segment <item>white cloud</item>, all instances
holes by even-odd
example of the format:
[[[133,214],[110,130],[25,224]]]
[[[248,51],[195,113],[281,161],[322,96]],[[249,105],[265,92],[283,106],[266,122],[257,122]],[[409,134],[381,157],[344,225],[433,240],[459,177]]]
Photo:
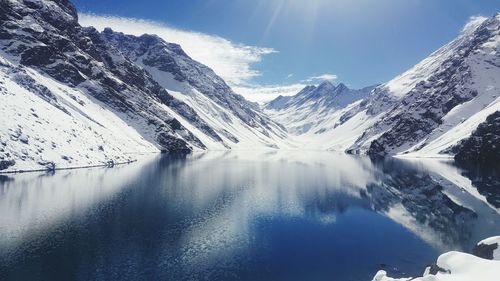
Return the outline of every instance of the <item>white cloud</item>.
[[[303,81],[306,82],[312,82],[325,81],[329,81],[331,82],[337,80],[338,76],[334,74],[321,74],[323,75],[315,76],[311,77]]]
[[[170,27],[158,22],[146,20],[113,16],[104,16],[85,13],[79,15],[79,23],[84,26],[92,26],[101,31],[108,26],[114,30],[133,35],[141,35],[145,33],[152,34],[156,34],[168,42],[180,44],[186,53],[194,59],[210,67],[230,85],[235,86],[249,84],[251,79],[261,75],[259,71],[252,68],[253,64],[261,61],[263,56],[277,52],[274,49],[251,46],[235,43],[221,37],[192,31],[186,31]]]
[[[268,102],[276,98],[281,95],[284,96],[291,96],[296,94],[306,86],[306,84],[296,83],[298,84],[284,85],[270,85],[264,86],[260,85],[245,87],[235,87],[233,88],[235,92],[242,95],[249,100],[254,102],[263,103]]]
[[[194,59],[210,67],[230,85],[234,91],[251,101],[262,103],[270,101],[280,95],[286,96],[295,95],[308,84],[315,84],[325,80],[332,81],[338,79],[335,74],[325,74],[309,78],[299,83],[283,85],[258,85],[252,83],[252,79],[262,74],[253,68],[254,64],[260,62],[264,56],[278,52],[273,49],[239,44],[218,36],[191,31],[182,30],[170,27],[162,23],[147,20],[114,16],[107,16],[84,13],[80,13],[79,18],[80,24],[84,26],[92,26],[101,31],[108,27],[120,32],[133,35],[156,34],[168,42],[180,44],[186,53]],[[291,79],[295,74],[291,73],[285,79]]]

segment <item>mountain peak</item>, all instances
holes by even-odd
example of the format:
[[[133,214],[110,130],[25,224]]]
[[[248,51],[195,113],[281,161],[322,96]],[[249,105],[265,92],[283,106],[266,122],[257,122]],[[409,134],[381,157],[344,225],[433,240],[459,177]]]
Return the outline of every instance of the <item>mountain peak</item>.
[[[71,15],[76,22],[78,21],[78,15],[77,10],[73,3],[71,1],[67,0],[52,0],[52,2],[55,2],[62,10],[70,15]],[[33,3],[35,1],[24,1]]]
[[[307,85],[309,86],[306,86],[300,91],[295,95],[298,96],[306,95],[311,92],[315,90],[316,88],[317,90],[317,87],[312,85]]]
[[[108,27],[106,27],[105,29],[104,27],[103,33],[106,34],[113,34],[114,32],[112,28]]]
[[[346,90],[349,90],[349,86],[348,88],[344,83],[339,83],[341,84],[338,84],[335,90],[338,92],[342,92]]]
[[[318,89],[332,89],[336,87],[329,81],[325,81],[321,83],[318,87]]]

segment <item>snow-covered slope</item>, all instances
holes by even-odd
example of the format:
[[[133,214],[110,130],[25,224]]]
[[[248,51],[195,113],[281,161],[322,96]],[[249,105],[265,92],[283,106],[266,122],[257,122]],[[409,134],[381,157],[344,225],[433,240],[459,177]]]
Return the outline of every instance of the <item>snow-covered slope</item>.
[[[101,33],[93,28],[84,28],[79,25],[76,10],[68,0],[2,0],[0,8],[0,102],[2,117],[0,124],[0,170],[7,171],[23,169],[47,169],[95,165],[132,160],[137,153],[165,151],[188,151],[206,149],[225,149],[244,146],[248,148],[278,147],[286,136],[285,130],[262,114],[257,107],[238,96],[211,70],[187,57],[179,46],[161,41],[156,36],[128,37],[140,50],[121,48],[120,44],[110,37],[111,31]],[[130,54],[135,51],[142,52],[140,60]]]
[[[279,97],[265,105],[266,113],[286,127],[290,133],[297,135],[307,135],[306,138],[310,138],[316,135],[321,134],[330,129],[335,125],[330,122],[338,113],[349,105],[366,97],[374,87],[369,87],[358,90],[349,89],[347,86],[341,83],[336,86],[327,81],[317,86],[307,86],[297,94],[295,96]]]
[[[11,169],[21,170],[40,169],[52,169],[60,167],[76,167],[108,164],[112,162],[126,162],[137,158],[137,154],[158,151],[157,147],[143,137],[110,109],[103,106],[97,101],[78,90],[68,86],[33,70],[15,66],[5,59],[0,58],[0,111],[2,115],[0,122],[0,170]]]

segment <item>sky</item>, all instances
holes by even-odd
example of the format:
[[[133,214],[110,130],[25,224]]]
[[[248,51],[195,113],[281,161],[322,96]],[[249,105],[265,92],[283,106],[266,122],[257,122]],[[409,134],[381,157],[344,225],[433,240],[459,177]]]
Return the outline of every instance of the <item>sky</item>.
[[[454,39],[472,16],[491,16],[500,11],[500,0],[268,0],[73,0],[79,11],[81,25],[92,25],[99,29],[107,27],[130,34],[156,33],[167,41],[181,44],[188,55],[212,68],[238,93],[253,101],[263,102],[280,95],[293,95],[306,85],[319,83],[326,80],[336,83],[342,82],[351,87],[358,88],[386,82],[413,66],[443,45]]]

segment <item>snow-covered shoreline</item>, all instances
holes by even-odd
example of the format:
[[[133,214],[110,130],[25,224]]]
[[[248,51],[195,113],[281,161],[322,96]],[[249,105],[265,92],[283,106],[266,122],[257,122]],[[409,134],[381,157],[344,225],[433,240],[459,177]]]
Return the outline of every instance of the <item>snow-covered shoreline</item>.
[[[139,161],[142,161],[150,157],[154,157],[159,155],[162,153],[160,152],[145,152],[141,154],[137,154],[136,157],[130,158],[124,161],[118,161],[110,160],[107,162],[102,162],[102,164],[86,165],[57,165],[52,169],[43,168],[39,168],[33,167],[34,168],[16,169],[10,169],[0,170],[0,175],[28,173],[47,172],[69,170],[88,169],[106,167],[112,168],[112,167],[130,164],[135,163]]]
[[[82,166],[74,166],[62,167],[53,169],[53,171],[64,170],[89,169],[88,168],[108,167],[112,167],[118,165],[122,165],[129,164],[139,161],[135,159],[125,162],[120,162],[109,164],[94,165]],[[46,172],[50,170],[44,169],[28,169],[26,170],[12,170],[0,171],[0,175],[3,174],[18,174],[22,173],[39,172]]]
[[[474,255],[455,251],[445,253],[438,257],[436,264],[426,268],[422,277],[412,278],[392,278],[387,276],[387,272],[380,270],[375,276],[372,281],[407,281],[411,280],[418,281],[496,281],[500,276],[500,236],[496,236],[484,240],[478,243],[474,250]]]

